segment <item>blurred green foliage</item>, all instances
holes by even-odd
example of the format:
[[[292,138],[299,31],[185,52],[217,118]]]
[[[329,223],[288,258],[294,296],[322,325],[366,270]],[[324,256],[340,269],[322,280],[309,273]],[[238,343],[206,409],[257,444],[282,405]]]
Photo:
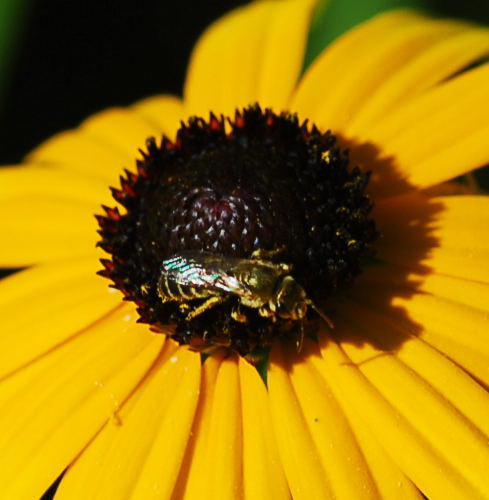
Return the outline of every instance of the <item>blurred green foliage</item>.
[[[436,15],[466,19],[481,24],[489,25],[489,0],[467,0],[463,2],[452,0],[321,0],[316,10],[310,31],[305,59],[305,69],[325,47],[340,35],[357,24],[370,18],[383,11],[398,8],[411,8],[420,9]],[[474,177],[480,188],[489,191],[489,166],[474,173]]]
[[[1,99],[9,74],[8,68],[15,54],[17,46],[16,39],[22,25],[23,14],[28,0],[0,0],[0,97]]]

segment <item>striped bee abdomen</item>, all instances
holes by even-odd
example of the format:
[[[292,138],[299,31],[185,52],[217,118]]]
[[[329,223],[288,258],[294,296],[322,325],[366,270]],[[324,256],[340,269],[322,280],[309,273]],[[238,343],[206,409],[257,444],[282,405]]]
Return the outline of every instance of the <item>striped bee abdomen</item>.
[[[159,296],[165,301],[182,301],[222,295],[218,291],[209,286],[209,278],[212,279],[199,262],[195,261],[190,254],[187,256],[180,254],[163,261],[157,287]]]
[[[195,287],[183,285],[168,277],[164,277],[162,276],[159,281],[158,286],[158,295],[164,300],[182,301],[208,297],[211,295],[215,295],[215,293],[210,294],[208,290],[202,289],[196,289]]]

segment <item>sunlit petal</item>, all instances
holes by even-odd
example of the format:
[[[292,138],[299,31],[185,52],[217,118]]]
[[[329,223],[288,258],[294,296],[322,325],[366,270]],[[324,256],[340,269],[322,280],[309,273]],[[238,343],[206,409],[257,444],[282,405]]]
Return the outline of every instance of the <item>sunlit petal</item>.
[[[3,430],[0,443],[3,452],[0,458],[2,465],[1,476],[5,498],[37,498],[78,454],[109,418],[116,418],[117,412],[126,398],[143,376],[152,363],[161,347],[163,336],[155,337],[146,333],[144,327],[137,326],[126,318],[128,310],[118,312],[90,329],[84,334],[58,348],[48,355],[42,371],[32,370],[30,378],[24,380],[25,385],[21,387],[2,406],[0,421]]]

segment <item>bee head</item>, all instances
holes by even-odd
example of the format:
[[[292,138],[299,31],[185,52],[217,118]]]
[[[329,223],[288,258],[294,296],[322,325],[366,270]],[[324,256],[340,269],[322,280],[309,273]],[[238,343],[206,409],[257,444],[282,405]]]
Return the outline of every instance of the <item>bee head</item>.
[[[306,315],[308,304],[307,296],[305,291],[289,274],[280,281],[272,306],[275,310],[278,316],[283,318],[296,320],[301,319]]]

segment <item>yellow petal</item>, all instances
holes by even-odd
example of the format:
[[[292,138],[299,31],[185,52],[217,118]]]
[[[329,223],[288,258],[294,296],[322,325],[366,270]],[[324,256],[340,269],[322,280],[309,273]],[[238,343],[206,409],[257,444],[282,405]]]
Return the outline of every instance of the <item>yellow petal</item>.
[[[488,357],[487,353],[480,351],[472,346],[473,338],[467,342],[460,337],[455,335],[449,331],[447,335],[446,329],[441,333],[438,331],[429,329],[423,332],[421,338],[463,368],[467,373],[471,374],[474,378],[487,386],[489,383],[489,370]]]
[[[79,128],[56,135],[34,150],[28,157],[28,162],[69,170],[96,177],[111,185],[117,185],[118,176],[124,168],[133,169],[136,159],[140,157],[138,150],[145,147],[146,139],[152,136],[158,138],[163,134],[173,138],[180,119],[185,118],[182,103],[177,97],[165,95],[148,98],[136,103],[130,108],[112,108],[96,114],[85,121]]]
[[[312,438],[290,379],[288,371],[290,370],[285,361],[280,346],[276,346],[272,351],[268,378],[272,416],[272,422],[282,462],[293,498],[300,499],[320,498],[322,499],[333,498],[333,491],[327,479],[321,462],[321,458]]]
[[[421,152],[417,160],[411,161],[412,173],[409,178],[410,182],[421,187],[429,187],[443,181],[457,177],[478,168],[485,166],[489,161],[489,154],[485,145],[485,139],[489,132],[489,125],[485,115],[474,116],[471,112],[474,108],[478,108],[484,101],[478,100],[471,105],[471,111],[462,104],[458,113],[448,113],[443,116],[434,117],[431,123],[430,131],[452,119],[457,120],[463,116],[462,123],[446,132],[441,145],[435,138],[429,152]],[[423,136],[423,126],[414,132],[415,140]],[[391,150],[401,151],[396,144]],[[409,160],[399,160],[407,165]],[[404,144],[399,147],[404,149]],[[467,110],[468,115],[464,115]],[[469,120],[469,115],[473,116]]]
[[[363,103],[368,101],[371,94],[376,92],[379,84],[388,79],[419,54],[432,47],[434,43],[459,30],[460,26],[450,20],[448,21],[421,21],[403,25],[384,33],[378,32],[362,47],[357,48],[354,61],[349,61],[348,71],[334,77],[329,79],[330,86],[323,89],[325,98],[321,100],[314,117],[315,122],[325,128],[348,135],[348,125],[353,117],[361,110]]]
[[[410,11],[392,11],[375,17],[351,30],[328,46],[309,68],[301,81],[291,104],[291,110],[299,112],[303,118],[307,118],[326,129],[334,128],[344,120],[352,119],[356,108],[354,104],[360,101],[363,93],[366,97],[384,77],[412,56],[412,52],[421,49],[430,39],[430,28],[436,26],[417,13]],[[389,61],[385,55],[396,48],[403,50]],[[368,79],[365,87],[363,79],[357,80],[361,74]],[[339,114],[337,106],[342,106]],[[415,42],[410,48],[410,41]],[[331,106],[331,112],[326,108]]]
[[[464,445],[463,451],[473,448],[477,456],[464,456],[467,463],[472,465],[481,458],[483,453],[482,444],[463,424],[456,413],[447,411],[442,414],[445,418],[440,425],[440,414],[430,415],[434,409],[432,395],[423,385],[417,384],[412,393],[411,380],[407,380],[405,390],[403,386],[404,380],[388,378],[396,372],[384,374],[385,385],[397,386],[398,396],[393,395],[391,391],[385,394],[377,389],[362,372],[362,368],[372,363],[365,363],[358,365],[349,359],[332,339],[322,342],[322,353],[324,360],[312,359],[318,369],[331,384],[336,396],[354,409],[405,474],[430,498],[483,498],[487,493],[484,479],[474,484],[473,478],[480,475],[481,463],[476,464],[473,471],[467,464],[459,469],[453,465],[461,460],[454,457],[456,448],[451,449],[452,440],[449,436],[446,442],[440,442],[439,437],[444,431],[440,427],[455,429],[455,439]],[[416,397],[428,399],[429,407],[420,409]],[[410,397],[417,404],[408,412]],[[419,409],[419,416],[412,414]]]
[[[200,356],[183,348],[173,348],[166,350],[152,368],[151,372],[142,385],[118,414],[119,420],[106,426],[72,467],[64,480],[59,492],[61,498],[137,498],[170,498],[187,441],[197,402],[200,377]]]
[[[198,400],[201,370],[200,356],[196,353],[182,347],[170,358],[169,363],[180,365],[181,371],[179,375],[175,375],[176,385],[175,396],[166,405],[156,394],[152,393],[153,404],[164,406],[165,412],[159,423],[159,428],[153,438],[151,446],[143,459],[144,465],[134,486],[131,496],[134,500],[143,499],[166,499],[170,497],[175,485],[181,466],[193,421]],[[168,386],[171,381],[167,380],[159,386],[160,392],[168,391]],[[138,432],[134,428],[133,433]]]
[[[489,438],[489,422],[487,418],[489,411],[489,394],[467,374],[437,350],[430,347],[427,343],[415,339],[402,346],[397,356],[407,366],[413,370],[425,380],[476,427]]]
[[[43,196],[49,198],[57,198],[86,204],[89,209],[98,210],[101,204],[114,203],[106,182],[101,179],[92,177],[76,172],[65,171],[51,167],[28,165],[17,167],[1,167],[0,172],[0,200],[6,200],[18,197]]]
[[[202,491],[202,479],[205,475],[208,468],[207,457],[209,442],[209,433],[212,417],[212,411],[216,379],[224,353],[220,352],[208,357],[203,365],[199,401],[195,416],[194,422],[189,437],[189,441],[178,480],[175,485],[174,494],[175,498],[188,498],[190,499],[198,497]]]
[[[489,412],[489,393],[446,357],[423,341],[423,333],[418,337],[407,330],[407,320],[399,321],[389,315],[388,311],[365,306],[365,300],[360,303],[351,301],[342,308],[340,314],[346,324],[344,333],[339,327],[337,335],[345,351],[353,361],[359,365],[364,373],[372,368],[366,366],[364,371],[362,365],[382,365],[387,375],[390,370],[420,384],[420,393],[428,386],[439,402],[445,400],[446,408],[450,405],[479,431],[489,437],[489,423],[487,419]],[[444,314],[444,311],[434,310],[434,314]],[[398,391],[403,392],[408,382]],[[386,358],[382,362],[376,358]],[[377,290],[370,291],[373,295]]]
[[[424,273],[433,272],[476,281],[489,282],[489,234],[487,230],[489,223],[489,198],[482,196],[452,196],[427,198],[420,194],[413,194],[394,198],[378,203],[374,217],[383,236],[379,243],[378,255],[380,259],[401,266],[412,269],[424,267]]]
[[[400,266],[372,266],[354,289],[354,296],[357,301],[368,304],[377,310],[382,310],[384,315],[391,317],[406,331],[419,336],[442,352],[478,379],[489,385],[488,315],[489,284],[430,273],[414,273]]]
[[[394,138],[417,122],[438,112],[442,111],[451,105],[458,106],[461,101],[468,98],[477,88],[481,96],[489,78],[489,66],[484,64],[450,79],[442,84],[438,85],[390,113],[371,130],[371,137],[384,142]]]
[[[362,142],[370,142],[380,150],[381,159],[372,163],[371,153],[359,149],[351,151],[353,162],[371,166],[380,175],[387,178],[386,165],[388,170],[396,169],[399,176],[403,176],[408,186],[428,187],[489,163],[489,153],[480,140],[487,132],[489,121],[486,106],[489,81],[489,64],[485,64],[435,87],[390,113],[368,132],[368,137],[362,138]],[[387,185],[379,187],[379,193],[383,195],[392,194],[398,186],[391,187]],[[382,163],[383,158],[391,161]]]
[[[432,295],[484,311],[489,311],[489,284],[450,276],[431,273],[424,274],[414,272],[391,265],[372,266],[364,271],[355,287],[355,291],[369,290],[372,295],[380,295],[385,297],[389,294],[393,296],[397,295],[406,296],[416,292],[425,292]]]
[[[390,113],[396,106],[414,97],[485,56],[489,51],[489,30],[480,28],[471,27],[466,29],[462,27],[461,32],[455,32],[444,37],[408,62],[390,77],[381,82],[375,90],[357,111],[352,121],[347,127],[345,133],[349,138],[357,136],[362,137],[368,136],[368,131],[377,121]]]
[[[256,369],[240,357],[239,366],[241,388],[243,420],[243,490],[245,499],[267,500],[271,498],[278,499],[286,499],[290,497],[289,491],[278,453],[277,447],[271,427],[271,419],[270,404],[265,386]]]
[[[144,378],[118,412],[113,420],[109,421],[71,466],[62,482],[57,494],[61,498],[77,499],[88,498],[98,499],[109,498],[128,498],[145,460],[146,452],[150,449],[161,420],[174,396],[177,385],[170,382],[183,374],[183,364],[169,362],[170,358],[179,350],[175,342],[167,341]]]
[[[135,154],[129,155],[97,139],[78,129],[57,134],[42,144],[27,156],[27,162],[35,164],[43,164],[49,167],[69,170],[99,178],[112,185],[116,184],[118,175],[123,168],[133,167]]]
[[[465,194],[480,194],[480,190],[474,183],[470,183],[473,185],[463,184],[455,180],[451,181],[444,182],[423,190],[423,192],[428,196],[445,196]]]
[[[291,95],[301,72],[311,15],[317,3],[317,0],[286,0],[277,5],[276,11],[267,27],[267,36],[261,49],[263,53],[257,100],[262,106],[271,107],[277,112],[286,110]]]
[[[0,317],[2,317],[2,334],[0,338],[0,378],[25,364],[101,320],[111,311],[121,304],[121,295],[116,291],[108,287],[108,281],[94,274],[99,266],[94,258],[47,264],[23,271],[0,281]]]
[[[412,367],[408,367],[391,354],[367,344],[360,347],[346,340],[342,345],[345,352],[351,360],[390,404],[399,412],[439,456],[441,460],[451,467],[471,485],[475,491],[489,493],[489,483],[487,479],[487,469],[489,465],[489,449],[487,437],[455,406],[447,399],[426,379],[419,375]],[[480,390],[477,395],[484,398],[482,403],[465,407],[463,393],[465,389],[478,387],[468,377],[464,377],[462,372],[456,373],[455,367],[438,359],[438,369],[443,369],[444,373],[437,373],[428,367],[424,370],[437,385],[444,383],[439,379],[445,376],[445,384],[451,382],[456,383],[449,398],[462,403],[462,408],[470,414],[473,411],[476,418],[482,422],[487,413],[489,402],[489,396]],[[361,336],[364,331],[368,337],[370,324],[363,328],[359,326],[361,321],[356,321],[353,328],[340,323],[346,331],[345,336],[352,332]],[[422,354],[425,362],[429,357],[418,349],[417,355]],[[356,320],[363,319],[360,314]],[[419,358],[415,363],[422,363]],[[368,320],[364,315],[363,320]]]
[[[240,386],[237,357],[233,355],[222,362],[216,380],[212,408],[212,414],[209,431],[206,467],[206,473],[201,478],[205,477],[205,488],[201,488],[200,498],[214,499],[217,495],[222,499],[234,499],[241,494],[243,485],[242,470],[242,424]]]
[[[258,81],[263,63],[263,45],[267,37],[268,25],[276,12],[277,2],[264,0],[252,3],[229,13],[208,28],[197,44],[192,54],[186,79],[184,92],[187,114],[207,117],[209,112],[232,114],[236,107],[242,107],[256,102],[258,97]]]
[[[489,318],[487,312],[483,311],[449,300],[421,293],[415,293],[406,297],[400,296],[391,297],[391,306],[385,313],[391,315],[430,343],[434,345],[468,371],[487,383],[489,379]],[[361,297],[368,303],[373,303],[367,298]],[[464,357],[471,352],[474,356]],[[377,294],[381,297],[385,295]]]
[[[405,500],[409,499],[416,500],[423,498],[420,492],[412,482],[406,476],[385,451],[381,444],[366,426],[361,417],[355,410],[348,405],[343,405],[342,408],[346,415],[353,431],[358,444],[362,452],[376,486],[379,493],[379,498],[386,499],[392,498]]]
[[[406,334],[419,336],[425,341],[432,345],[478,379],[489,385],[489,348],[488,321],[489,285],[482,283],[440,275],[411,273],[409,269],[393,266],[375,266],[368,270],[353,291],[353,295],[358,302],[367,304],[387,317],[391,317]],[[393,346],[400,343],[394,339]],[[397,338],[391,334],[392,339]]]
[[[316,344],[306,341],[300,354],[288,350],[288,361],[291,368],[289,376],[305,420],[307,430],[311,436],[318,454],[320,458],[324,473],[333,493],[333,498],[369,499],[378,498],[378,492],[354,435],[343,412],[337,402],[327,383],[308,360],[309,356],[318,356]],[[300,462],[300,457],[296,457],[296,461]]]
[[[201,397],[197,410],[181,472],[173,494],[175,498],[216,498],[236,498],[242,494],[242,431],[238,363],[237,359],[233,356],[222,361],[223,352],[212,356],[205,361],[201,386]]]
[[[1,426],[3,430],[0,438],[2,451],[0,458],[4,499],[37,498],[79,453],[107,420],[115,415],[130,392],[145,374],[161,348],[163,337],[149,334],[146,327],[134,324],[134,312],[128,307],[101,322],[75,339],[58,348],[46,357],[49,361],[42,372],[32,379],[1,408],[0,415]]]
[[[85,203],[39,196],[20,196],[10,200],[0,201],[0,211],[8,216],[0,218],[0,233],[6,243],[0,246],[0,267],[21,267],[40,262],[49,261],[83,255],[96,255],[95,245],[98,238],[97,231],[97,224],[93,214]]]
[[[94,467],[94,464],[102,464],[112,444],[119,434],[118,430],[120,426],[121,422],[125,422],[129,413],[137,403],[140,387],[138,387],[136,393],[131,396],[125,403],[122,409],[117,413],[117,417],[108,422],[91,442],[87,446],[68,468],[57,490],[56,494],[57,500],[83,500],[87,498],[96,500],[98,492],[98,484],[101,479],[101,474],[104,468],[102,467]]]
[[[180,120],[186,119],[184,107],[181,99],[170,95],[159,95],[147,98],[136,103],[132,108],[135,111],[156,128],[158,129],[160,135],[165,135],[174,141],[176,131],[180,125]]]
[[[150,137],[157,137],[161,134],[158,127],[154,126],[134,112],[129,109],[119,108],[113,108],[104,111],[93,116],[84,121],[81,126],[81,130],[107,146],[126,154],[128,159],[132,160],[128,166],[132,167],[134,163],[134,159],[139,156],[138,150],[145,147],[146,140]]]
[[[196,114],[206,117],[211,110],[217,113],[232,114],[236,108],[259,102],[263,107],[272,106],[278,111],[284,110],[301,71],[309,23],[316,0],[285,0],[281,2],[262,0],[236,10],[219,20],[204,33],[193,53],[189,67],[185,87],[185,102],[188,114]]]

